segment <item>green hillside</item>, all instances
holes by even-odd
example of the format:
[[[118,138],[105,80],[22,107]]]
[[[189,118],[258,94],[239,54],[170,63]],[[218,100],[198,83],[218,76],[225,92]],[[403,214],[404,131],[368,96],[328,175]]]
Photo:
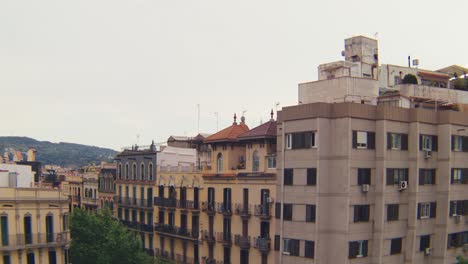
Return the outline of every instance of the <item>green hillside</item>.
[[[3,157],[4,153],[13,149],[17,151],[26,152],[29,148],[33,148],[37,150],[36,159],[44,165],[49,164],[71,167],[79,167],[92,164],[98,164],[102,161],[112,161],[117,152],[111,149],[101,148],[93,146],[62,142],[58,143],[54,143],[46,141],[38,141],[34,139],[26,137],[0,137],[0,153]],[[26,159],[25,154],[23,159]]]

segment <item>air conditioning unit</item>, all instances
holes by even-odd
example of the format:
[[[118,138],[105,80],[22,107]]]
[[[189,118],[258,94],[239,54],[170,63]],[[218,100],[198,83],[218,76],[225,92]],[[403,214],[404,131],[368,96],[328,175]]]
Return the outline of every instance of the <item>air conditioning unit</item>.
[[[455,218],[455,222],[457,223],[461,223],[463,218],[462,215],[456,215]]]
[[[432,156],[432,151],[430,150],[424,150],[424,158],[427,159],[431,158]]]
[[[426,256],[428,256],[432,254],[432,248],[425,248],[424,252]]]
[[[370,188],[370,185],[368,184],[363,184],[362,187],[362,192],[369,192]]]
[[[407,181],[401,181],[399,186],[399,190],[401,191],[407,189],[407,185],[408,185]]]

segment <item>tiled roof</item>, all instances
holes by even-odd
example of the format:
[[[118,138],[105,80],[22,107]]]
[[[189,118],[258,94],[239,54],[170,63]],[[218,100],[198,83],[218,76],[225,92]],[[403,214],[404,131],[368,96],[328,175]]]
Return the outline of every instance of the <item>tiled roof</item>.
[[[277,129],[276,122],[275,120],[271,120],[267,122],[248,131],[238,136],[238,140],[244,140],[258,138],[275,138],[277,134]]]
[[[204,141],[208,143],[212,142],[235,141],[239,135],[240,135],[249,130],[248,126],[243,122],[240,122],[238,125],[235,121],[232,125],[210,136],[206,138],[205,139]]]

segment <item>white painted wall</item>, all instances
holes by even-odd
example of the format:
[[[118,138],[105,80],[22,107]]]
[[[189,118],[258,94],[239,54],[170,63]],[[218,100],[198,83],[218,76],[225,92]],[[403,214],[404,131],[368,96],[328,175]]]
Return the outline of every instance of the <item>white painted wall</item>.
[[[157,164],[161,166],[177,166],[180,164],[185,166],[189,166],[191,164],[196,165],[196,150],[189,148],[180,148],[165,146],[157,155]]]
[[[0,171],[8,171],[6,172],[0,172],[0,187],[16,187],[27,188],[33,186],[33,181],[35,172],[32,171],[31,166],[25,165],[10,164],[6,164],[0,163]],[[10,182],[9,178],[11,174],[16,174],[16,181],[15,186],[9,186],[9,182]]]

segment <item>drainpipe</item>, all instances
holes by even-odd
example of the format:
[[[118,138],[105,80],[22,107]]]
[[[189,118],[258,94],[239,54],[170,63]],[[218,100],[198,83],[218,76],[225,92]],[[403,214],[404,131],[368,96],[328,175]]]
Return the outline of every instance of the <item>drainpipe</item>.
[[[282,170],[279,175],[282,175],[281,182],[281,192],[280,213],[280,237],[279,260],[279,264],[283,264],[283,255],[282,251],[283,245],[284,222],[283,216],[284,204],[284,177],[285,157],[285,152],[286,148],[285,139],[285,123],[283,120],[282,125]]]

